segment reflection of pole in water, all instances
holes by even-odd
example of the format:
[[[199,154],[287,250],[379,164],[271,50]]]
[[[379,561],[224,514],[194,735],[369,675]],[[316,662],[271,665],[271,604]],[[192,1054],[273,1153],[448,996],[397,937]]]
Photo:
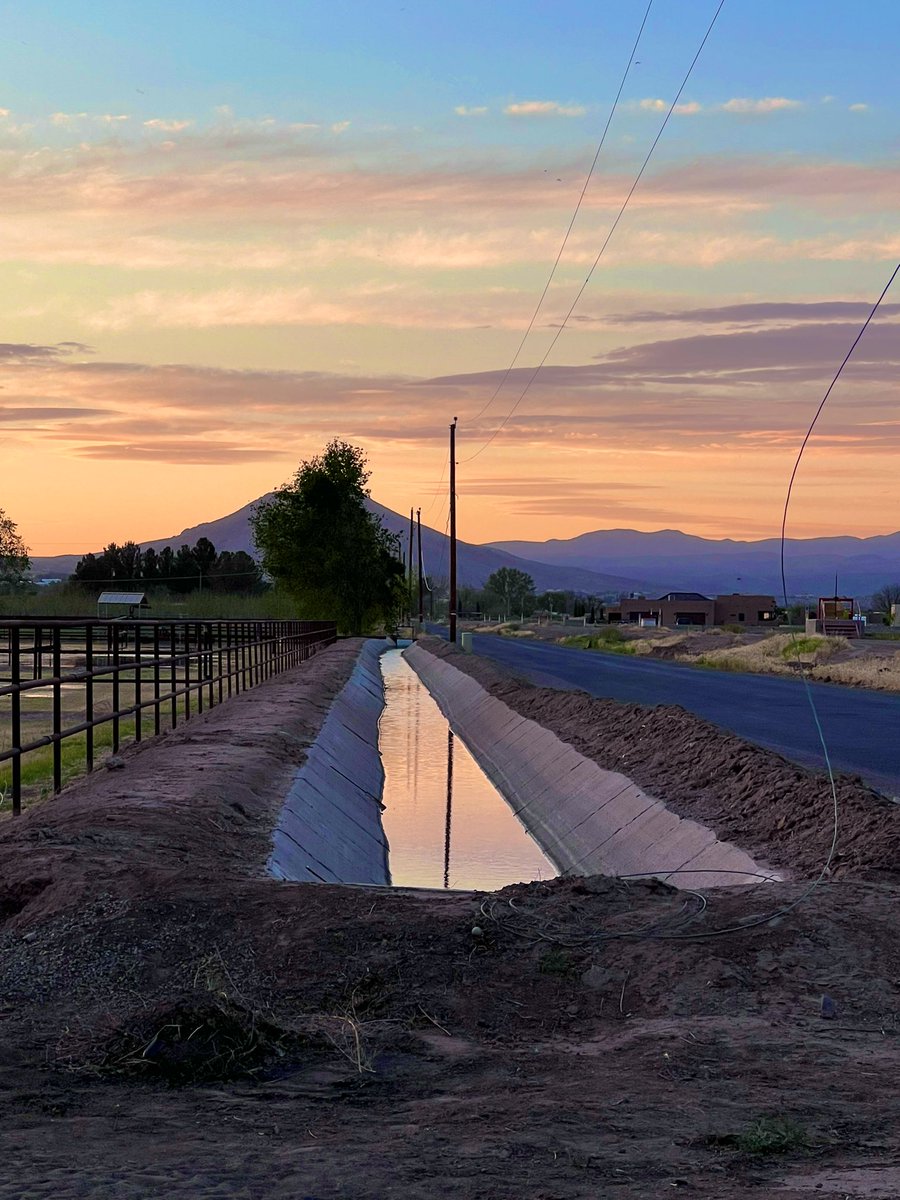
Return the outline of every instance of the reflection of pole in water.
[[[447,771],[447,793],[444,854],[444,887],[449,888],[452,805],[453,775],[453,759],[454,737],[453,731],[448,726]]]

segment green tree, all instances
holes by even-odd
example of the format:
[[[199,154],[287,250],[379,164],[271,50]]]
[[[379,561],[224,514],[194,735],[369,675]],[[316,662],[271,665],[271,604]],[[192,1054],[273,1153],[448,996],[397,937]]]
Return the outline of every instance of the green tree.
[[[166,582],[170,579],[174,572],[174,552],[170,546],[166,546],[159,552],[158,559],[158,575],[161,582]]]
[[[883,614],[884,624],[891,624],[891,611],[892,605],[900,605],[900,583],[884,584],[871,596],[871,605],[874,610]]]
[[[170,591],[180,594],[186,594],[197,590],[200,585],[200,572],[197,562],[191,549],[187,544],[182,544],[172,560],[172,571],[166,582]]]
[[[534,583],[532,577],[526,573],[515,568],[502,567],[490,575],[485,584],[486,590],[498,598],[506,617],[517,612],[523,612],[534,590]]]
[[[159,558],[154,548],[150,547],[142,553],[142,565],[141,572],[143,581],[148,585],[156,584],[159,580]]]
[[[402,600],[404,581],[397,540],[366,507],[368,472],[363,450],[334,439],[321,455],[301,463],[292,481],[277,489],[272,499],[259,505],[251,517],[252,532],[265,571],[296,598],[301,616],[310,619],[335,619],[342,632],[361,634],[380,624],[393,624]]]
[[[243,551],[223,551],[218,555],[214,564],[207,577],[212,590],[217,592],[249,595],[258,593],[265,590],[266,585],[263,579],[259,566],[251,556]]]
[[[0,508],[0,590],[9,591],[16,589],[26,582],[30,564],[27,548],[19,535],[17,526]]]
[[[207,537],[201,537],[192,548],[192,555],[197,566],[198,571],[205,579],[213,571],[218,555],[214,545]]]

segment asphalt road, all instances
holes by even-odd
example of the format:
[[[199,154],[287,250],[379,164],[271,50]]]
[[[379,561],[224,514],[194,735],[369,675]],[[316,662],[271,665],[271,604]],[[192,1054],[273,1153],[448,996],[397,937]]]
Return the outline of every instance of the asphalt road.
[[[719,672],[662,661],[592,651],[588,652],[541,642],[529,642],[490,635],[474,635],[473,644],[475,651],[521,673],[536,683],[565,689],[578,688],[600,697],[643,704],[677,704],[714,723],[803,765],[824,768],[826,763],[804,681],[764,675]],[[817,683],[809,686],[834,769],[860,775],[875,788],[900,800],[900,696],[868,690]]]

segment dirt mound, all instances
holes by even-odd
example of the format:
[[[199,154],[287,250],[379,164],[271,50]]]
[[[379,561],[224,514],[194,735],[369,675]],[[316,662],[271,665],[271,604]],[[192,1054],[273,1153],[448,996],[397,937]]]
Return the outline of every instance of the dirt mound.
[[[3,924],[0,928],[0,1106],[3,1112],[0,1200],[80,1200],[84,1197],[315,1200],[579,1200],[604,1195],[655,1200],[676,1191],[728,1200],[775,1193],[787,1200],[848,1193],[900,1157],[894,1110],[900,1055],[900,966],[894,881],[829,880],[809,895],[796,883],[686,894],[659,882],[590,878],[519,884],[490,895],[276,883],[263,875],[272,811],[272,780],[307,743],[352,662],[354,648],[337,646],[290,681],[264,686],[132,758],[125,771],[89,781],[0,831]],[[530,699],[581,728],[577,696],[559,695],[557,712],[541,688]]]
[[[679,814],[710,826],[721,839],[734,842],[770,866],[781,867],[800,877],[815,877],[827,858],[833,834],[834,797],[824,773],[802,769],[777,754],[747,742],[675,705],[648,707],[595,698],[583,692],[540,688],[478,656],[464,654],[440,639],[430,637],[419,644],[477,679],[486,689],[518,713],[546,727],[605,769],[620,771]],[[863,877],[900,871],[900,807],[853,776],[839,775],[836,780],[839,821],[838,847],[831,864],[831,877]]]

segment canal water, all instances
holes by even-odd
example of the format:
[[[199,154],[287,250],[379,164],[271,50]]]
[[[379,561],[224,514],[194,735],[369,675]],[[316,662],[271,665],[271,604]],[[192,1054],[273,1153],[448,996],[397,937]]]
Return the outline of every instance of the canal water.
[[[389,842],[391,879],[394,885],[493,890],[511,883],[555,877],[557,871],[480,768],[460,738],[453,733],[433,698],[398,650],[389,650],[380,657],[386,704],[380,720],[379,746],[385,771],[383,826]]]

